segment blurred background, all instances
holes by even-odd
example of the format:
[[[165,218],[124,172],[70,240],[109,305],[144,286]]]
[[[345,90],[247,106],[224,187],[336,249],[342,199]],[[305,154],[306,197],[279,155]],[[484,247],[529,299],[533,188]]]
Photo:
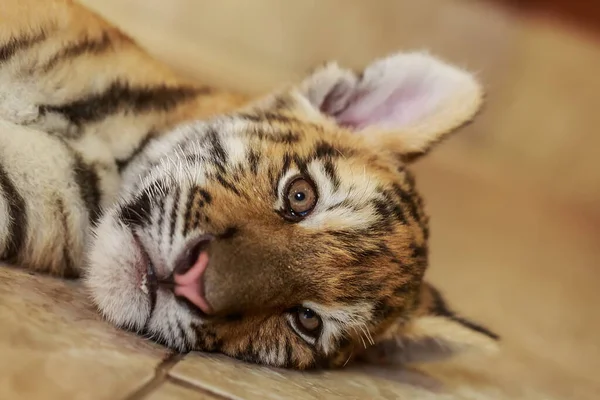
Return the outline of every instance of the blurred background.
[[[496,366],[495,376],[511,381],[521,380],[568,399],[600,394],[600,339],[600,312],[596,309],[600,299],[600,157],[600,3],[559,0],[534,1],[450,0],[305,0],[301,1],[267,0],[82,0],[135,38],[148,50],[183,73],[204,82],[257,95],[286,82],[298,79],[313,66],[331,58],[349,67],[360,68],[372,59],[400,50],[425,49],[478,74],[487,90],[487,105],[477,120],[414,166],[432,216],[432,264],[429,278],[441,287],[457,309],[489,325],[503,336],[508,356]]]

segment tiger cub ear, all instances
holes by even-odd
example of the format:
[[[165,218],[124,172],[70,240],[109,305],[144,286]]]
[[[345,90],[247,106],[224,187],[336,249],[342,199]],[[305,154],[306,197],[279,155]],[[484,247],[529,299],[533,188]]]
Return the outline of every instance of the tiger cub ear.
[[[450,309],[438,290],[426,282],[422,284],[418,307],[415,316],[408,324],[400,323],[392,326],[383,334],[375,339],[375,345],[368,348],[359,358],[368,362],[380,364],[390,364],[417,363],[441,360],[468,351],[475,351],[487,354],[495,354],[498,350],[499,336],[481,325],[460,316]]]
[[[391,150],[397,155],[408,155],[413,156],[425,153],[431,145],[472,118],[480,108],[483,96],[481,86],[471,74],[426,53],[398,53],[376,61],[366,67],[362,73],[357,74],[332,62],[317,69],[292,90],[276,98],[275,104],[285,105],[294,104],[297,111],[302,108],[306,117],[324,117],[338,125],[365,135],[369,142],[386,150]]]

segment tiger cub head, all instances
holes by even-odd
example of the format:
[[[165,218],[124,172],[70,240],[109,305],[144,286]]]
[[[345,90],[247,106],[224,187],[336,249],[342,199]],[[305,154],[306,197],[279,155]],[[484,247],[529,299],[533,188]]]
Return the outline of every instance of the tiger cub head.
[[[453,313],[433,287],[422,280],[428,263],[428,220],[408,165],[444,136],[473,117],[482,103],[482,89],[470,74],[423,53],[396,54],[372,63],[359,75],[331,63],[316,70],[299,84],[287,87],[236,112],[181,126],[150,144],[125,173],[121,198],[101,219],[92,238],[86,281],[94,300],[105,317],[120,327],[131,329],[177,350],[216,351],[251,362],[298,369],[341,366],[356,358],[382,361],[394,358],[411,360],[451,353],[469,347],[494,348],[494,333]]]

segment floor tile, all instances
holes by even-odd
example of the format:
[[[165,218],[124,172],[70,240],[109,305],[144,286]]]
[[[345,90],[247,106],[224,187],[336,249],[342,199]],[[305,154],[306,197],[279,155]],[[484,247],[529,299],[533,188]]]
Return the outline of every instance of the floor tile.
[[[167,381],[153,392],[144,398],[144,400],[220,400],[224,398],[218,397],[205,392],[203,392],[198,389],[188,385],[184,386],[179,384]]]
[[[0,265],[0,390],[0,399],[114,399],[125,396],[153,376],[155,368],[166,354],[161,347],[114,328],[100,318],[89,302],[79,283],[58,280],[48,277],[31,275],[26,272]]]
[[[249,364],[232,360],[223,356],[198,353],[189,355],[171,370],[171,375],[175,377],[224,396],[231,396],[237,399],[382,399],[396,399],[401,395],[417,396],[427,394],[428,390],[407,382],[412,374],[401,370],[397,381],[357,371],[348,370],[342,372],[328,371],[317,373],[308,373],[286,370],[278,370]]]
[[[435,396],[447,399],[457,399],[540,400],[561,399],[560,396],[551,395],[535,383],[530,383],[525,379],[515,379],[513,372],[516,366],[520,366],[517,370],[527,376],[527,367],[536,364],[516,364],[514,356],[507,354],[496,360],[493,367],[486,366],[487,360],[475,357],[463,357],[461,363],[457,360],[447,363],[430,364],[417,367],[392,367],[356,366],[339,371],[301,372],[260,367],[229,359],[222,356],[197,353],[190,355],[173,368],[170,375],[220,395],[249,400],[268,399],[374,399],[393,400],[403,398],[429,398]]]

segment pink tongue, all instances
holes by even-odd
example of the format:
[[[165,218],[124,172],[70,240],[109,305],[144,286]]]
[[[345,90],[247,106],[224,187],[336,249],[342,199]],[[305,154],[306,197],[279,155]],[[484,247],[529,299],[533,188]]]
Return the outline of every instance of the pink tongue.
[[[185,298],[195,305],[206,314],[210,314],[211,310],[209,305],[204,297],[204,287],[202,283],[202,276],[208,264],[209,258],[207,253],[202,251],[195,263],[187,272],[182,275],[174,275],[175,285],[175,295],[180,296]]]

